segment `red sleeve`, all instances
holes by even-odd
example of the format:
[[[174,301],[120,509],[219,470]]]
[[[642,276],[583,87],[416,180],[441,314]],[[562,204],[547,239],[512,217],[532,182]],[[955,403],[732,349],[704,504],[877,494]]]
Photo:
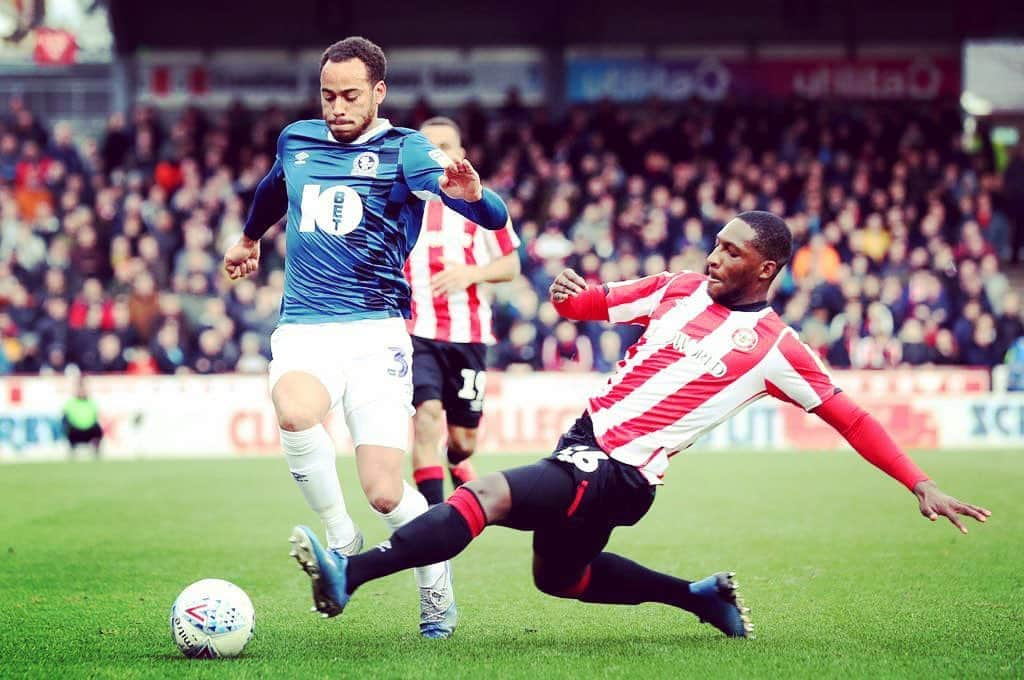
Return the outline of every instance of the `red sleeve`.
[[[608,305],[604,286],[592,284],[583,292],[575,296],[571,296],[562,301],[551,301],[560,315],[568,319],[579,320],[608,321],[609,317]]]
[[[842,435],[864,459],[901,483],[912,491],[916,484],[930,478],[899,447],[877,421],[843,393],[837,393],[812,411]]]
[[[606,283],[606,298],[608,310],[608,319],[615,323],[647,325],[653,312],[661,301],[671,283],[680,279],[693,279],[686,294],[690,294],[704,278],[685,272],[674,274],[668,271],[634,280]]]

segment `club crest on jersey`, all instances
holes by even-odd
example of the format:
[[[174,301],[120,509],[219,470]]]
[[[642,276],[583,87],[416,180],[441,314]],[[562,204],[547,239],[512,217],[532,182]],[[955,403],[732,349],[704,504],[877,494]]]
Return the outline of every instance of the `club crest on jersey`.
[[[357,176],[376,177],[379,164],[379,158],[376,152],[363,152],[356,157],[353,162],[351,174]]]
[[[756,333],[753,329],[745,328],[739,328],[734,331],[731,337],[732,343],[736,349],[745,352],[749,352],[755,348],[758,342],[758,337]]]
[[[294,163],[296,165],[304,165],[310,156],[308,152],[302,151],[295,154]]]

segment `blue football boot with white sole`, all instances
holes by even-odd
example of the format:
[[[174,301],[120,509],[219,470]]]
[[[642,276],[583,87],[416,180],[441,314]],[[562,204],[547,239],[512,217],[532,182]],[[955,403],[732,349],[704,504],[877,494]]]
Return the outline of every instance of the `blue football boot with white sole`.
[[[690,584],[690,592],[701,600],[701,605],[694,612],[703,623],[709,623],[730,637],[739,637],[744,638],[753,637],[753,626],[749,618],[749,608],[744,607],[733,572],[720,572]]]
[[[312,530],[304,526],[296,526],[289,540],[293,547],[289,554],[294,558],[311,579],[314,606],[312,611],[319,611],[324,618],[336,616],[342,612],[349,599],[346,589],[346,573],[347,557],[339,550],[326,550],[321,544]]]
[[[420,588],[420,606],[421,610],[420,627],[420,635],[426,638],[437,639],[449,638],[453,633],[457,623],[457,608],[454,598],[451,562],[446,560],[444,573],[433,586]]]

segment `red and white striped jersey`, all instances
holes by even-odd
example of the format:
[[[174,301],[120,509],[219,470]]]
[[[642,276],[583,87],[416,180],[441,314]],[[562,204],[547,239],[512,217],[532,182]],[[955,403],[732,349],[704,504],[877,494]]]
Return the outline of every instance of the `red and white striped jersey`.
[[[712,301],[707,292],[707,276],[693,272],[665,273],[636,280],[609,284],[606,297],[610,322],[641,324],[647,327],[599,392],[589,399],[588,406],[598,442],[610,457],[637,467],[652,484],[660,484],[672,455],[690,446],[697,438],[766,394],[795,403],[810,412],[838,391],[818,357],[770,307],[759,311],[735,311]]]
[[[474,284],[462,291],[446,296],[433,297],[430,285],[431,278],[443,270],[446,262],[468,265],[484,265],[517,249],[520,242],[510,225],[495,231],[481,227],[448,208],[439,200],[427,200],[419,238],[405,265],[405,274],[411,288],[411,307],[412,317],[408,322],[409,333],[419,337],[450,342],[494,344],[491,307],[487,294]]]

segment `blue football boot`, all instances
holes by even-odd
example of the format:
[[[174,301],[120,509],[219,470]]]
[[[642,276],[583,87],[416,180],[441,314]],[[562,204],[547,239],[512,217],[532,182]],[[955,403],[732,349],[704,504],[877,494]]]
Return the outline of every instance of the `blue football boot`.
[[[311,580],[314,606],[312,611],[319,611],[325,619],[341,614],[349,599],[346,589],[346,573],[347,557],[338,550],[325,550],[312,530],[304,526],[296,526],[289,540],[293,547],[289,554],[295,558],[301,568],[307,573]]]
[[[731,637],[753,637],[753,626],[749,618],[749,608],[744,607],[738,591],[738,583],[733,580],[734,572],[720,572],[690,584],[690,591],[703,602],[694,612],[703,623],[709,623]]]

